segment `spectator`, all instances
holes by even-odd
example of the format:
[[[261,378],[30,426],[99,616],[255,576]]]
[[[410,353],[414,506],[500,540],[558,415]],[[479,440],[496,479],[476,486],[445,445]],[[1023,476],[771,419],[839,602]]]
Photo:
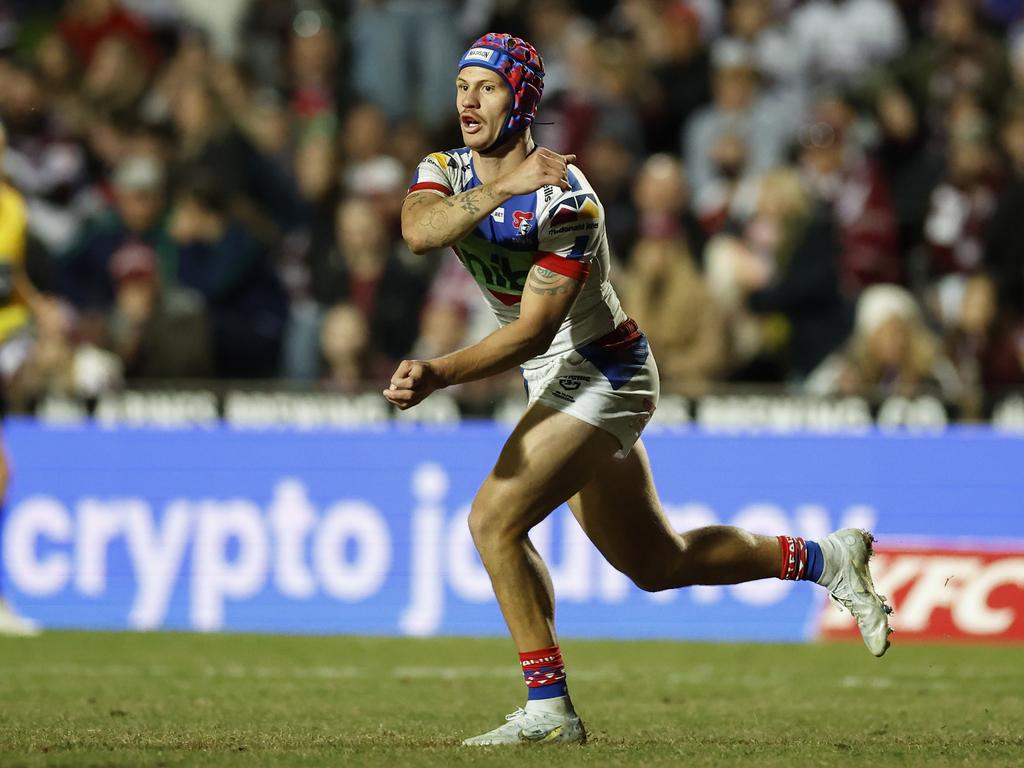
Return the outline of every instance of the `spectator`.
[[[670,4],[659,17],[652,14],[638,29],[643,56],[650,73],[651,87],[644,90],[644,122],[648,149],[657,152],[677,152],[678,136],[691,115],[710,100],[711,65],[709,52],[700,37],[700,18],[693,9],[684,4]]]
[[[252,144],[231,120],[221,100],[206,78],[183,82],[176,93],[172,107],[172,118],[180,137],[176,177],[186,177],[199,168],[218,178],[227,191],[234,212],[244,218],[250,227],[261,228],[268,240],[301,224],[302,212],[301,200],[290,177]],[[274,223],[271,231],[266,230],[266,222]]]
[[[384,376],[383,369],[376,371],[372,361],[372,346],[365,317],[357,307],[348,303],[339,303],[331,308],[325,315],[320,334],[320,349],[327,367],[323,383],[330,390],[346,393],[356,393],[362,391],[367,381]]]
[[[895,63],[890,74],[909,84],[914,100],[926,106],[926,118],[935,125],[940,125],[954,96],[965,91],[977,94],[981,102],[990,107],[997,106],[1008,85],[1007,60],[1002,47],[981,27],[972,0],[936,0],[932,15],[931,34],[915,45],[901,61]]]
[[[1024,179],[1024,97],[1009,102],[1006,108],[1001,128],[1001,146],[1008,163],[1008,172],[1011,177],[1017,179]]]
[[[20,64],[8,67],[0,63],[0,91],[4,96],[0,103],[0,115],[6,126],[8,150],[5,161],[5,174],[26,199],[30,233],[41,241],[51,254],[59,253],[69,246],[82,222],[93,212],[94,202],[89,193],[87,154],[80,142],[70,135],[59,116],[52,112],[42,80],[34,67]]]
[[[589,181],[600,198],[605,211],[606,229],[612,256],[617,261],[623,261],[628,257],[637,228],[637,212],[633,197],[633,180],[636,173],[636,161],[622,142],[613,137],[599,134],[591,138],[585,151],[586,162],[582,166]]]
[[[465,346],[469,331],[468,312],[464,306],[453,302],[434,301],[426,304],[419,322],[420,333],[412,349],[411,357],[415,359],[433,359],[450,353]]]
[[[83,84],[83,94],[92,105],[114,111],[136,109],[142,103],[148,84],[148,75],[144,55],[137,42],[128,37],[111,35],[105,38],[98,45],[84,75]]]
[[[305,8],[296,15],[288,42],[288,60],[290,80],[290,111],[301,123],[325,119],[333,120],[341,94],[338,84],[336,34],[332,20],[326,12]]]
[[[121,369],[118,357],[87,342],[76,343],[75,317],[69,306],[52,297],[43,297],[35,308],[32,334],[18,339],[16,344],[10,344],[4,350],[4,359],[0,365],[3,369],[6,399],[14,411],[30,411],[46,396],[94,398],[119,386],[121,382]]]
[[[794,115],[799,116],[805,112],[810,93],[803,61],[800,56],[794,54],[791,35],[783,24],[778,23],[775,0],[734,0],[729,4],[728,17],[728,36],[724,38],[745,49],[766,82],[766,92]]]
[[[858,299],[854,332],[845,349],[831,356],[810,376],[806,386],[808,393],[823,395],[857,395],[879,399],[891,396],[911,397],[926,394],[936,395],[951,403],[961,395],[961,383],[954,367],[943,353],[939,342],[925,326],[918,305],[911,294],[900,286],[879,284],[866,289]]]
[[[329,307],[340,302],[351,303],[362,313],[367,324],[374,349],[391,359],[400,359],[408,353],[417,336],[417,327],[427,283],[426,274],[412,270],[402,260],[370,203],[363,198],[345,198],[336,207],[333,242],[312,246],[310,270],[314,296],[322,306]]]
[[[212,326],[217,375],[226,378],[263,378],[275,376],[279,370],[282,340],[288,311],[286,294],[265,247],[230,214],[227,191],[213,175],[203,174],[194,177],[183,185],[177,196],[170,224],[170,232],[178,247],[177,279],[181,284],[198,292],[206,302]]]
[[[794,378],[802,379],[843,342],[849,332],[849,311],[839,289],[840,240],[829,211],[814,201],[796,171],[783,169],[766,174],[760,186],[756,214],[745,227],[741,237],[720,234],[709,243],[707,265],[710,287],[726,314],[736,378],[782,378],[788,370]]]
[[[787,116],[780,114],[776,106],[764,99],[754,61],[741,45],[723,44],[715,48],[713,54],[714,73],[712,83],[713,103],[699,111],[690,122],[684,133],[684,153],[698,213],[703,221],[708,215],[708,211],[721,208],[722,186],[732,189],[746,174],[760,174],[781,162],[785,144],[791,134]]]
[[[176,249],[167,229],[163,171],[155,160],[145,157],[132,157],[124,160],[117,168],[113,176],[114,206],[102,212],[87,223],[75,244],[59,263],[58,290],[81,311],[106,311],[114,304],[115,288],[109,266],[113,254],[126,244],[145,244],[156,251],[159,270],[165,280],[174,280]]]
[[[902,19],[891,0],[809,0],[794,10],[790,23],[790,54],[793,59],[802,62],[809,83],[818,88],[831,88],[848,86],[875,67],[898,56],[906,44],[906,35]]]
[[[1006,190],[999,196],[996,208],[988,225],[984,243],[984,262],[986,270],[993,275],[998,286],[1000,305],[1020,318],[1024,318],[1024,230],[1021,220],[1021,213],[1024,209],[1024,175],[1016,175],[1010,182]]]
[[[184,288],[163,285],[157,270],[157,256],[151,247],[141,244],[129,244],[121,247],[111,258],[110,270],[116,286],[114,306],[108,321],[108,347],[120,357],[127,379],[210,378],[214,372],[212,342],[208,320],[201,296]]]
[[[948,173],[932,191],[924,232],[928,250],[929,274],[932,278],[952,273],[971,274],[981,269],[986,229],[996,209],[998,189],[995,158],[991,145],[991,131],[984,116],[962,121],[955,130],[948,149]]]
[[[918,108],[899,85],[890,84],[879,91],[875,99],[875,110],[879,131],[879,142],[874,153],[885,177],[898,225],[898,240],[905,255],[904,264],[911,255],[907,252],[920,244],[925,218],[927,214],[929,193],[939,182],[944,172],[945,164],[941,154],[930,141]]]
[[[694,262],[685,242],[670,230],[659,237],[649,235],[638,242],[631,257],[622,297],[624,308],[646,333],[657,360],[664,390],[699,395],[710,382],[717,380],[725,371],[727,356],[725,328],[722,316]]]
[[[378,103],[392,121],[415,115],[433,130],[439,128],[450,116],[454,72],[451,68],[462,53],[460,47],[464,37],[454,22],[459,4],[451,0],[421,0],[413,4],[402,0],[382,0],[381,2],[357,4],[351,19],[351,37],[355,86],[360,97]]]
[[[344,120],[341,133],[344,168],[342,175],[343,190],[348,194],[362,196],[371,200],[377,212],[383,219],[388,232],[393,233],[399,231],[400,212],[406,191],[408,175],[401,162],[389,154],[390,149],[388,145],[389,125],[384,113],[374,104],[365,103],[352,108]]]
[[[885,180],[879,168],[862,149],[852,135],[853,112],[849,104],[839,98],[820,102],[805,133],[800,159],[805,175],[817,197],[832,212],[841,242],[840,267],[840,285],[845,295],[852,300],[867,285],[882,282],[901,282],[903,273],[898,240],[898,223]]]
[[[945,335],[946,351],[956,368],[964,387],[964,395],[961,403],[962,415],[972,419],[983,415],[985,392],[996,394],[1024,385],[1024,325],[999,310],[997,288],[992,278],[987,274],[979,273],[959,283],[952,317],[948,318],[948,328]]]
[[[565,43],[566,63],[569,80],[558,103],[557,112],[550,115],[555,126],[538,135],[540,142],[565,151],[575,150],[581,163],[586,164],[587,158],[583,153],[591,137],[597,135],[615,136],[636,158],[642,156],[644,149],[644,131],[639,112],[631,98],[640,85],[636,58],[626,44],[618,40],[598,37],[589,27],[583,27],[583,31],[571,35]]]
[[[673,155],[657,154],[648,158],[637,175],[633,188],[633,196],[637,219],[635,231],[631,233],[633,239],[650,237],[683,239],[687,252],[691,254],[701,254],[704,240],[700,225],[690,212],[690,198],[686,175],[679,161]]]
[[[58,34],[75,50],[78,57],[88,65],[103,42],[110,37],[119,36],[135,42],[146,52],[147,65],[156,64],[156,53],[152,46],[150,33],[142,21],[119,6],[115,0],[69,0],[63,16],[57,25]]]

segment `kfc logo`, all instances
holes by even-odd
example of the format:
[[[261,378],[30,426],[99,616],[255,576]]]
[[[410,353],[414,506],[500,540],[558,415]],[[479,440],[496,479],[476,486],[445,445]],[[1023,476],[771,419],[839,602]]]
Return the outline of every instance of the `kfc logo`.
[[[1024,639],[1024,551],[972,550],[876,546],[876,553],[872,561],[872,570],[877,593],[888,596],[894,608],[892,624],[900,639],[942,640]],[[821,634],[826,637],[856,637],[858,632],[851,616],[830,606],[825,611],[820,622]]]

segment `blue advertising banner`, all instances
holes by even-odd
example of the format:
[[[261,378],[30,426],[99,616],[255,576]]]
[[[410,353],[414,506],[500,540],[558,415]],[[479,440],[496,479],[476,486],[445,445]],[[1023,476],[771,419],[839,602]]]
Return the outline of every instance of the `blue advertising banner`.
[[[314,633],[493,635],[505,631],[487,576],[474,551],[466,524],[470,501],[500,449],[508,428],[487,423],[438,428],[389,425],[365,430],[110,429],[94,426],[59,428],[8,420],[4,435],[14,470],[1,533],[3,591],[21,612],[49,628],[176,629]],[[944,622],[964,633],[1014,634],[1024,622],[1024,439],[961,428],[931,435],[865,433],[854,436],[709,435],[695,430],[645,437],[666,512],[677,531],[712,523],[734,524],[761,533],[790,533],[815,538],[849,525],[874,529],[892,592],[916,606],[917,630],[926,636],[931,622]],[[772,581],[645,594],[606,564],[563,508],[535,530],[531,538],[550,565],[558,597],[558,626],[566,636],[800,641],[840,627],[822,627],[824,591],[810,584]],[[964,584],[939,588],[930,581],[927,557],[960,549],[983,553],[956,561]],[[901,548],[900,558],[885,560],[885,544]]]

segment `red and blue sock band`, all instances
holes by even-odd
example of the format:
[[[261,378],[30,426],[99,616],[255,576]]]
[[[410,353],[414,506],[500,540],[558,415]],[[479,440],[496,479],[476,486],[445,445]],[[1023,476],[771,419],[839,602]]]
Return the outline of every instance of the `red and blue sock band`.
[[[567,687],[564,662],[559,647],[553,647],[519,654],[520,661],[527,686],[529,700],[548,699],[567,695]]]
[[[785,580],[805,580],[816,581],[820,578],[824,564],[822,553],[819,545],[815,542],[798,537],[778,536],[782,557],[781,571],[778,578]]]

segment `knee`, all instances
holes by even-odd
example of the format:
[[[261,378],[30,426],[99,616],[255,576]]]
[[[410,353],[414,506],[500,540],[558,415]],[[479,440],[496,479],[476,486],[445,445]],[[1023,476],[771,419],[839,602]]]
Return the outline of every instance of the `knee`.
[[[510,524],[510,508],[502,504],[490,494],[480,492],[472,503],[468,520],[470,532],[477,549],[484,558],[490,553],[515,540],[520,533],[515,526]]]
[[[638,564],[629,572],[629,576],[637,587],[646,592],[658,592],[688,585],[676,568],[670,568],[664,563],[645,561]]]

